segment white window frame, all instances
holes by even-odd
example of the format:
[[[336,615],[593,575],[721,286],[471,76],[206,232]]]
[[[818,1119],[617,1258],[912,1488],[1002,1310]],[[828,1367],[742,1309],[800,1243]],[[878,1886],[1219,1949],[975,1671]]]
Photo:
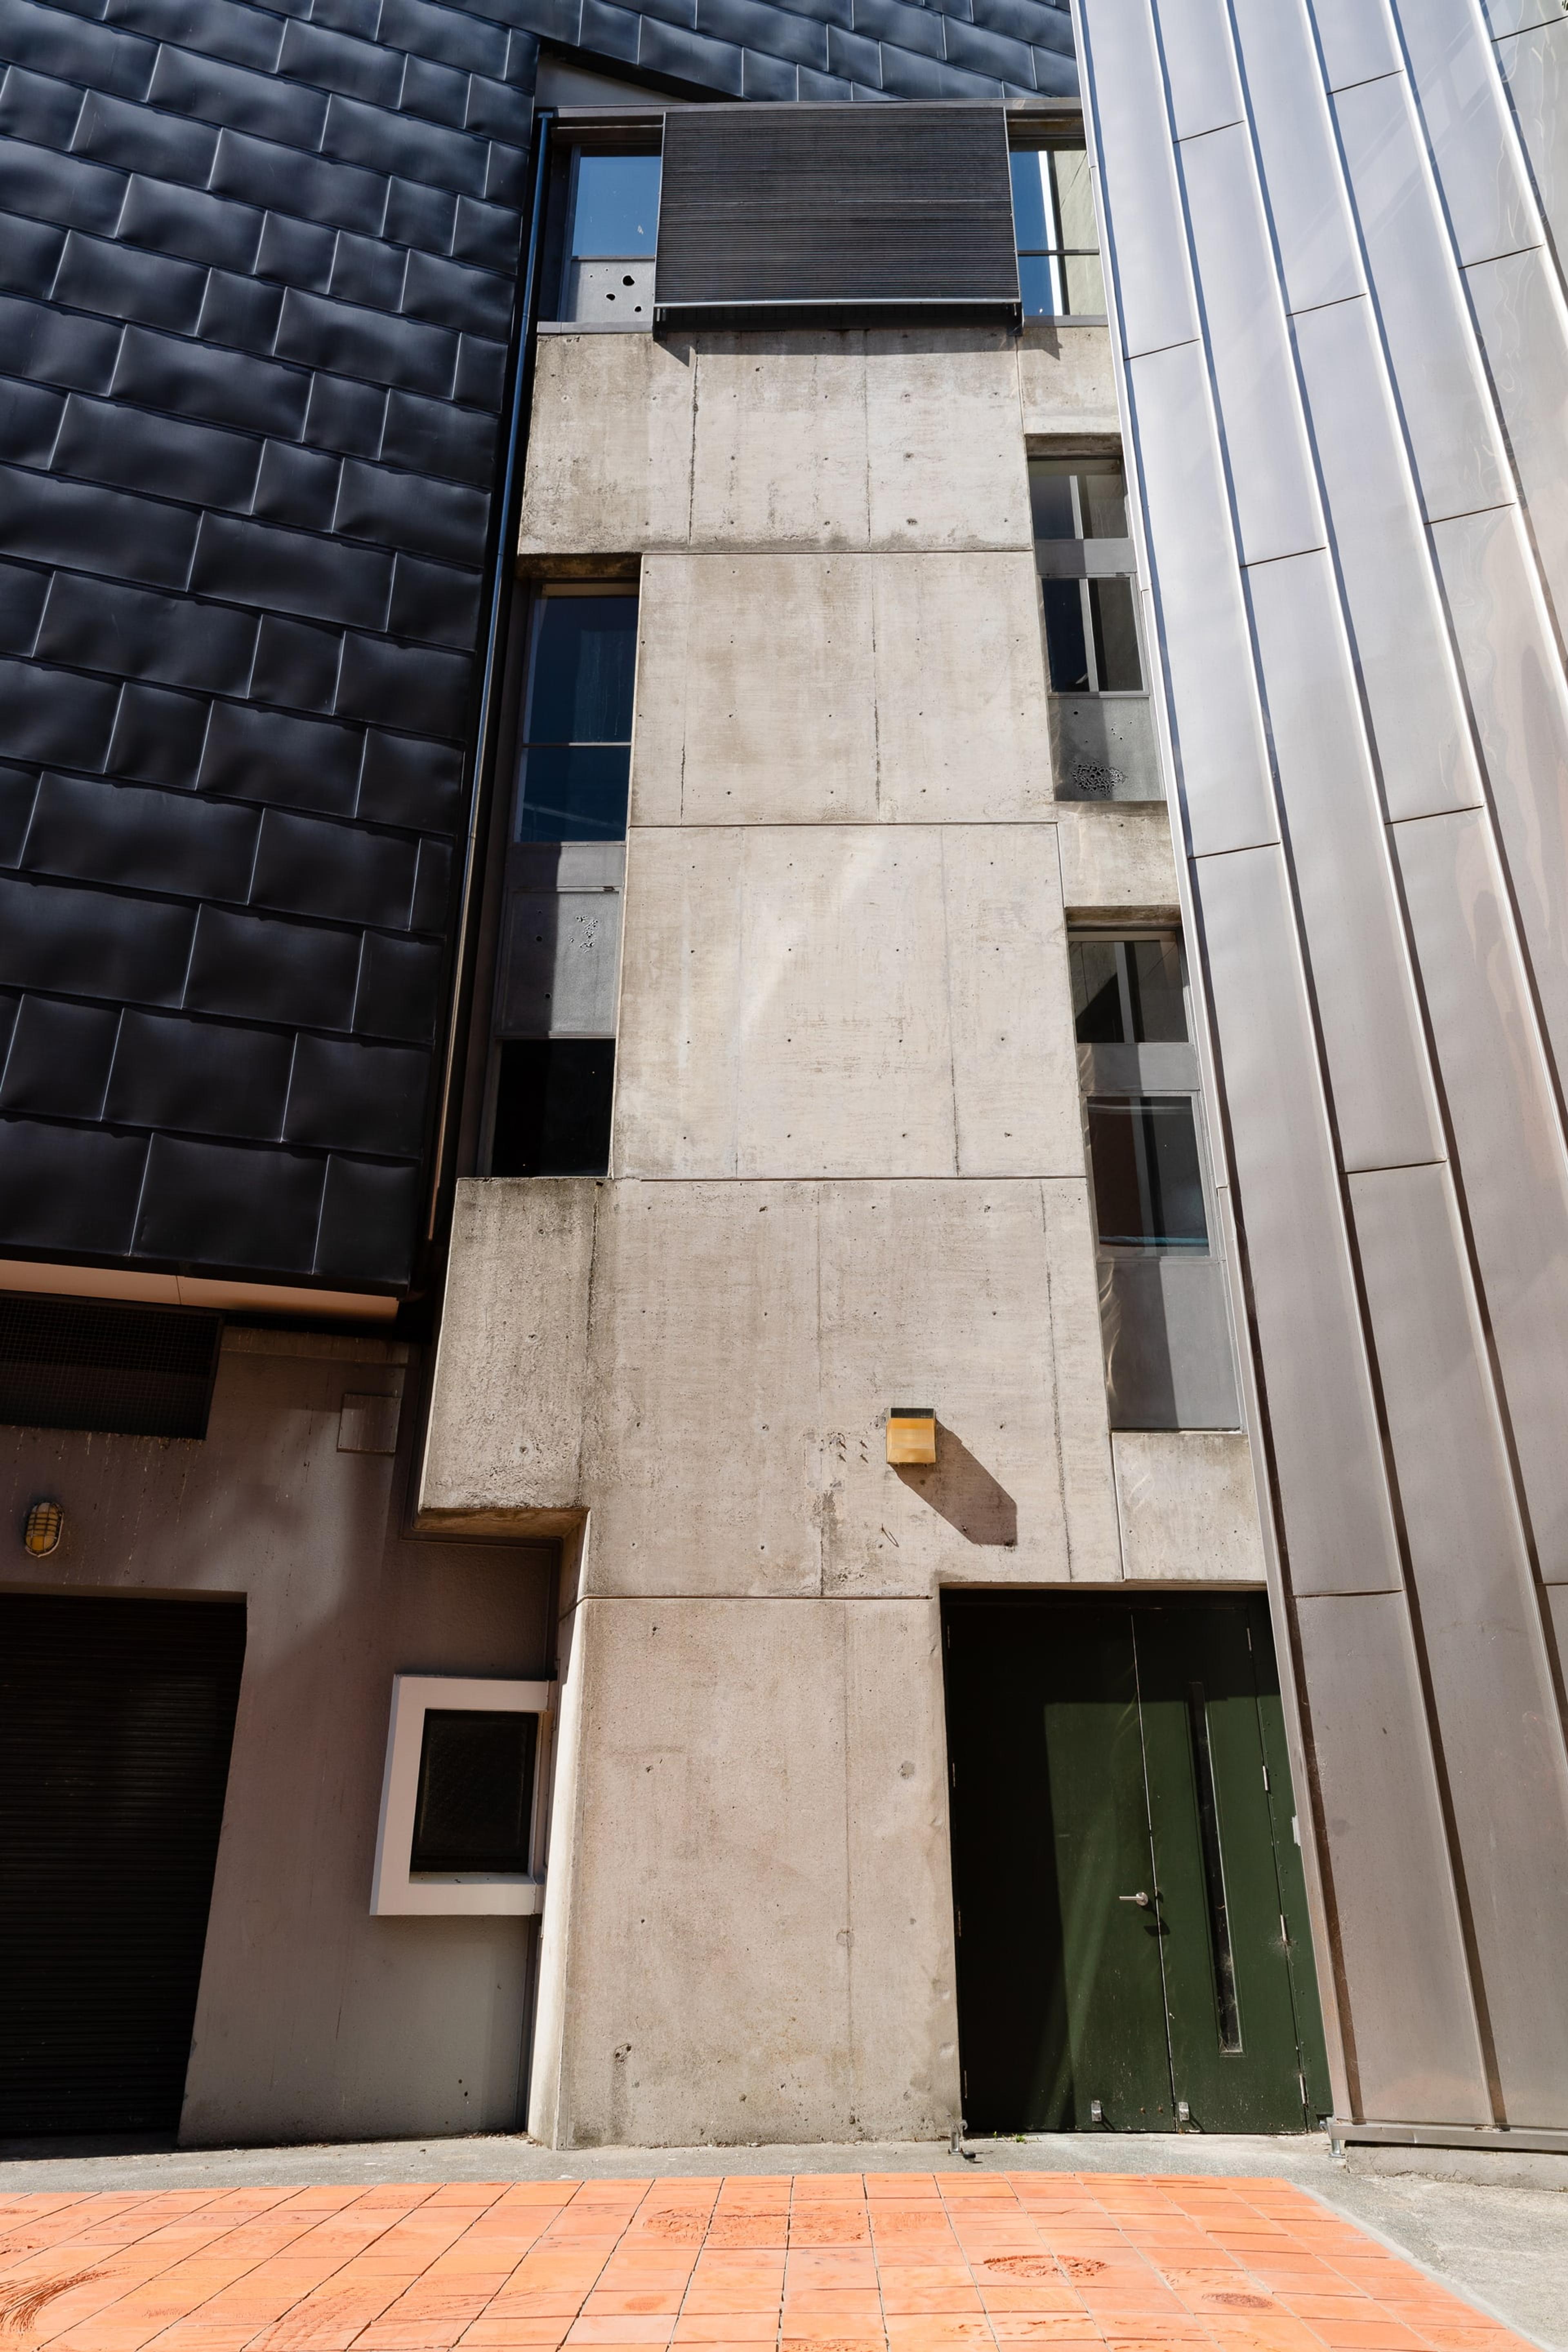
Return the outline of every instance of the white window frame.
[[[548,1795],[557,1687],[553,1682],[395,1675],[370,1906],[371,1916],[535,1916],[542,1910]],[[432,1709],[530,1714],[538,1717],[528,1874],[413,1873],[410,1867],[426,1714]]]

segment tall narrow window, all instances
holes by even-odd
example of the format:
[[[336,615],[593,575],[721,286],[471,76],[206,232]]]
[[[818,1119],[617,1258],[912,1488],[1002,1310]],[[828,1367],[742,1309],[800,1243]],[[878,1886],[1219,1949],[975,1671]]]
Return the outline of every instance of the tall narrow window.
[[[638,606],[637,594],[613,583],[548,585],[535,595],[520,635],[522,660],[512,818],[498,955],[488,1166],[492,1176],[595,1176],[608,1169]]]
[[[1022,307],[1026,316],[1104,318],[1106,307],[1088,157],[1083,147],[1064,146],[1015,152],[1010,158]]]
[[[573,151],[568,194],[568,224],[561,308],[563,320],[629,327],[653,324],[653,285],[661,166],[658,154],[597,153],[579,148]]]
[[[1050,685],[1058,694],[1142,693],[1144,683],[1139,643],[1125,476],[1119,457],[1045,457],[1029,460],[1030,493],[1037,569],[1042,572]]]

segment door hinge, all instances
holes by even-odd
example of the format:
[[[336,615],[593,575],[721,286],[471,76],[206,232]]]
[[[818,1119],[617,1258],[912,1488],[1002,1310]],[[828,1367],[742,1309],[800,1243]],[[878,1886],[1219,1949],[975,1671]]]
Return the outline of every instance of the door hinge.
[[[1304,2073],[1299,2070],[1299,2082],[1302,2108],[1305,2114],[1308,2105],[1307,2087],[1305,2083]]]
[[[950,1788],[956,1790],[956,1764],[954,1759],[950,1759]]]
[[[1301,1846],[1299,1814],[1293,1814],[1291,1826],[1294,1841],[1298,1847]]]
[[[1279,1923],[1281,1941],[1288,1946],[1289,1942],[1289,1936],[1285,1917],[1282,1913],[1279,1916]]]
[[[1263,1783],[1266,1792],[1270,1790],[1270,1783],[1268,1770],[1266,1764],[1262,1767]]]
[[[955,1905],[956,1935],[961,1938],[963,1933],[961,1906]]]

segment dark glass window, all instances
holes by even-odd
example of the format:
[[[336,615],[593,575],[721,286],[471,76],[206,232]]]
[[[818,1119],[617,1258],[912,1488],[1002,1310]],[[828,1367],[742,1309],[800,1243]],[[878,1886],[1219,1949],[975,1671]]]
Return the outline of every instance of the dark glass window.
[[[638,604],[635,595],[546,593],[539,598],[533,612],[518,789],[516,837],[521,841],[620,840],[626,833]]]
[[[1131,561],[1125,474],[1119,459],[1036,457],[1028,462],[1034,538],[1039,549],[1057,551],[1074,541],[1084,542],[1081,568],[1054,553],[1050,563],[1041,557],[1050,685],[1058,693],[1141,692],[1143,687],[1132,576],[1123,566]]]
[[[1083,147],[1064,147],[1015,152],[1010,160],[1021,294],[1026,316],[1104,316],[1106,310],[1089,162]]]
[[[1090,1159],[1099,1238],[1102,1245],[1205,1250],[1208,1241],[1193,1099],[1189,1097],[1092,1097],[1087,1105]]]
[[[1069,950],[1077,1042],[1086,1045],[1185,1044],[1188,1040],[1181,946],[1173,936],[1124,940],[1079,937],[1072,940]]]
[[[506,1040],[500,1046],[490,1172],[495,1177],[603,1176],[608,1170],[616,1041],[605,1037]]]
[[[525,1713],[432,1709],[426,1714],[410,1866],[412,1871],[527,1873],[538,1717]]]

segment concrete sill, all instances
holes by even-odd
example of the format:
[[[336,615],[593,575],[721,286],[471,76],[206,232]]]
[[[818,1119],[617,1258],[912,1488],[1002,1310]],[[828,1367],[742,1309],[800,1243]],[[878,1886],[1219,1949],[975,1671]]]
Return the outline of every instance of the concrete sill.
[[[536,331],[540,336],[569,336],[596,334],[652,333],[654,321],[650,319],[637,320],[539,321]]]

